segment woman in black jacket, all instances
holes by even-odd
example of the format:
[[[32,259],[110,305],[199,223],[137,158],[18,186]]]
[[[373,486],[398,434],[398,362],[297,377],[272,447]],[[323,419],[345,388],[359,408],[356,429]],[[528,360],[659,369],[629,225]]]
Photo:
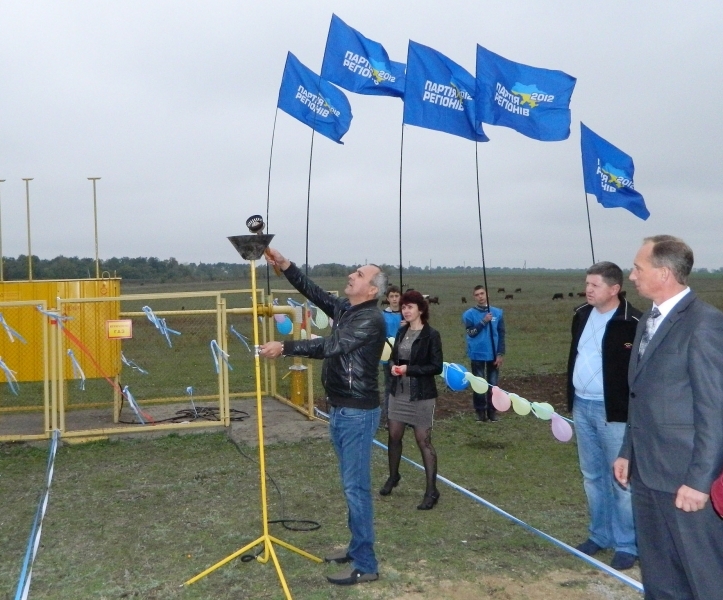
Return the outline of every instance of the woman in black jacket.
[[[437,468],[437,455],[431,441],[434,411],[437,394],[435,376],[442,372],[443,364],[441,337],[439,333],[428,325],[429,312],[428,303],[418,291],[407,291],[402,296],[400,302],[403,319],[406,324],[398,331],[390,360],[392,377],[388,410],[388,456],[390,475],[379,493],[384,496],[389,495],[400,481],[399,466],[402,453],[402,440],[407,424],[413,427],[417,444],[421,452],[426,476],[426,490],[422,502],[416,507],[420,510],[428,510],[434,507],[440,496],[436,486]]]

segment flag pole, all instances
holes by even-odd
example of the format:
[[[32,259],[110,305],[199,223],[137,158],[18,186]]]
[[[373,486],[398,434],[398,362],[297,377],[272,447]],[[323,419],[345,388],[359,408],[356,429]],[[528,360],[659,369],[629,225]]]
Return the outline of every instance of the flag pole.
[[[305,248],[305,273],[308,278],[309,272],[309,228],[310,206],[310,189],[314,140],[314,136],[315,130],[312,128],[309,165],[308,177],[307,196],[306,223]]]
[[[269,162],[267,185],[266,214],[266,228],[268,232],[270,198],[270,191],[271,169],[276,125],[278,113],[278,103],[277,105],[273,123],[271,144]],[[266,264],[266,274],[267,294],[270,294],[270,266],[268,262]]]
[[[402,293],[404,291],[403,284],[403,267],[402,244],[402,185],[403,163],[403,151],[404,129],[404,122],[403,120],[401,131],[400,156],[399,183],[399,273],[400,289]]]
[[[591,223],[589,209],[589,205],[587,193],[585,191],[585,200],[587,215],[587,220],[589,232],[591,250],[592,258],[592,264],[596,264],[595,258],[592,233],[591,228]]]
[[[485,258],[482,228],[481,202],[480,197],[479,172],[478,153],[478,142],[475,141],[475,158],[476,176],[477,198],[477,202],[479,226],[479,233],[480,239],[484,286],[487,298],[487,311],[491,314],[491,305],[490,292],[488,286],[487,280]],[[491,326],[487,328],[489,332],[493,357],[493,361],[496,360],[496,350],[492,328]]]

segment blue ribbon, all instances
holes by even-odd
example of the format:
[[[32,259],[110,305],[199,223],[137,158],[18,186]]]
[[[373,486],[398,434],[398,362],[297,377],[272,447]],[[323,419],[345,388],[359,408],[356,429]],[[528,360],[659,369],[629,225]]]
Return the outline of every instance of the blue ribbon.
[[[58,327],[62,329],[64,321],[73,320],[73,317],[67,315],[63,315],[56,311],[52,311],[44,310],[41,305],[37,305],[36,310],[50,319],[57,321]]]
[[[28,597],[32,573],[32,569],[39,545],[42,528],[42,523],[46,512],[49,500],[49,494],[53,476],[54,468],[54,464],[61,432],[57,429],[53,431],[49,453],[44,488],[44,492],[36,511],[29,538],[15,596],[15,600],[26,600]]]
[[[219,373],[220,367],[219,357],[223,359],[230,371],[234,368],[228,363],[229,354],[222,350],[215,339],[210,342],[210,349],[214,360],[215,368],[217,374]]]
[[[121,351],[121,357],[122,363],[132,369],[137,370],[142,374],[147,374],[149,372],[139,366],[132,360],[127,359]]]
[[[0,323],[4,328],[11,342],[14,342],[16,338],[24,344],[27,344],[27,341],[15,330],[9,325],[2,314],[0,312]]]
[[[249,352],[251,352],[251,349],[249,343],[249,338],[248,338],[242,334],[235,330],[234,326],[230,324],[229,328],[231,333],[232,333],[242,342]]]
[[[73,369],[73,378],[80,379],[79,388],[84,391],[85,389],[85,382],[86,378],[84,373],[81,367],[72,350],[73,349],[67,349],[67,354],[71,360],[72,365]]]
[[[287,298],[287,304],[293,307],[301,307],[305,306],[303,304],[296,301],[291,298]]]
[[[18,395],[19,387],[15,376],[16,372],[9,368],[2,359],[0,356],[0,368],[5,374],[7,381],[9,387],[13,394],[17,396]]]
[[[196,418],[198,418],[198,413],[193,400],[193,391],[194,391],[192,386],[188,386],[186,389],[186,393],[189,395],[191,404],[195,414]]]
[[[142,417],[140,409],[137,404],[127,385],[123,389],[123,394],[126,399],[139,420],[141,424],[146,425],[146,421]]]
[[[172,345],[169,334],[170,333],[177,335],[181,335],[180,332],[169,328],[166,324],[165,318],[160,318],[155,315],[149,306],[145,306],[141,308],[151,323],[156,327],[167,340],[169,347],[172,347]]]

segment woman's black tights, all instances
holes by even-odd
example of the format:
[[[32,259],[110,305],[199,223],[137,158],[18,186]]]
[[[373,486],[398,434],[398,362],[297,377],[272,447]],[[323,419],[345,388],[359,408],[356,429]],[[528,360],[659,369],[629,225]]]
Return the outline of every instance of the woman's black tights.
[[[427,429],[415,427],[414,432],[417,444],[421,452],[426,478],[426,494],[431,494],[436,491],[437,463],[437,455],[431,441],[432,428]],[[397,480],[403,445],[402,441],[407,424],[397,421],[389,420],[388,425],[388,455],[390,478]]]

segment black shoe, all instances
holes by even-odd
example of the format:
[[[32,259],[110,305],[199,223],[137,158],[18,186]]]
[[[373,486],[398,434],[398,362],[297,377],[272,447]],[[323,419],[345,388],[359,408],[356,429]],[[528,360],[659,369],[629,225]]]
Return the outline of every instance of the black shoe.
[[[352,560],[348,553],[346,548],[342,550],[334,551],[328,555],[324,557],[324,562],[329,563],[344,564],[349,562]]]
[[[327,576],[327,579],[330,583],[338,585],[351,585],[359,583],[375,581],[379,578],[378,573],[364,573],[351,567],[348,567],[340,572],[330,576]]]
[[[491,422],[497,422],[499,421],[499,417],[495,414],[491,414],[488,416],[488,420]]]
[[[577,550],[587,555],[592,556],[603,549],[593,541],[588,539],[576,547]]]
[[[637,560],[637,556],[626,552],[620,551],[616,551],[613,556],[610,566],[615,569],[619,571],[626,570],[632,568]]]
[[[489,419],[488,418],[485,412],[481,411],[477,412],[476,421],[481,422],[485,422]]]
[[[430,494],[425,494],[421,503],[417,507],[418,510],[431,510],[438,502],[440,495],[439,491],[435,491]]]
[[[391,494],[393,489],[398,485],[402,475],[398,474],[394,477],[389,477],[383,486],[379,491],[379,494],[383,496],[387,496]]]

